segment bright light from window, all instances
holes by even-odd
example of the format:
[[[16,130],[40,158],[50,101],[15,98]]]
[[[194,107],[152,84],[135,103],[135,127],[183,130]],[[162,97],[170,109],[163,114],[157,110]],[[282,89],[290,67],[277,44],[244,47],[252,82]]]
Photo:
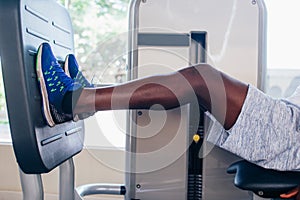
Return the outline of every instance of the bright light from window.
[[[299,23],[300,15],[299,9],[300,9],[300,0],[265,0],[268,12],[268,68],[275,68],[296,69],[300,69],[300,61],[299,57],[300,53],[299,49],[300,45],[300,27]]]

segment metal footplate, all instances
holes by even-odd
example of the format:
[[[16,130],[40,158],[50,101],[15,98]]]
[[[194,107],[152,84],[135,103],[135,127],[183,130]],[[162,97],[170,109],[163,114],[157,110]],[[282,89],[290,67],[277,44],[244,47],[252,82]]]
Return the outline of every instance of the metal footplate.
[[[42,102],[35,69],[35,59],[37,49],[41,43],[46,42],[50,43],[55,54],[59,60],[64,60],[65,56],[74,51],[73,32],[70,17],[66,9],[54,0],[45,0],[41,1],[31,0],[11,0],[9,1],[0,1],[0,51],[3,74],[10,126],[14,150],[18,164],[23,172],[27,174],[34,174],[47,173],[82,150],[84,137],[84,126],[82,121],[76,122],[69,122],[51,127],[47,126],[42,114]]]

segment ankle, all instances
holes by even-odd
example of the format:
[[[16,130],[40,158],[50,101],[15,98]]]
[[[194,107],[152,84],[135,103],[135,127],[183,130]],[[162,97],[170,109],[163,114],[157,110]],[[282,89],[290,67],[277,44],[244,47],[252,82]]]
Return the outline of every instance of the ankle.
[[[81,88],[75,91],[70,91],[65,94],[63,98],[62,107],[64,112],[68,114],[73,114],[73,111],[79,99],[83,89]]]
[[[95,112],[95,90],[91,89],[83,89],[75,105],[74,103],[74,107],[75,106],[73,109],[73,114],[93,113]]]

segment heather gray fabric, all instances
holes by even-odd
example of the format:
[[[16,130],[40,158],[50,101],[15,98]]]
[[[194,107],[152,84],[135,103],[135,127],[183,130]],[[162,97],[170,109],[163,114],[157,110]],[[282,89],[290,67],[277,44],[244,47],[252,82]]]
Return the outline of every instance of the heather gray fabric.
[[[212,143],[262,167],[280,170],[300,170],[300,125],[299,121],[300,117],[300,107],[297,105],[300,99],[299,87],[296,91],[289,99],[275,99],[263,93],[254,87],[250,85],[248,91],[242,110],[234,126],[229,130],[224,130],[221,125],[209,114],[210,118],[212,119],[212,123],[210,123],[207,140]]]

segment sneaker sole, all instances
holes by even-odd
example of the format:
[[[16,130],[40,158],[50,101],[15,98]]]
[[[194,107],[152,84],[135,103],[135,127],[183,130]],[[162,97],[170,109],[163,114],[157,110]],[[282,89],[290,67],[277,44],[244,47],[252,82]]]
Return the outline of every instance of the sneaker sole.
[[[52,127],[56,124],[55,123],[51,115],[49,99],[48,101],[48,95],[46,87],[45,80],[43,75],[41,59],[42,55],[42,50],[39,50],[37,56],[36,65],[36,69],[38,80],[40,87],[42,99],[43,105],[43,114],[49,126]]]

